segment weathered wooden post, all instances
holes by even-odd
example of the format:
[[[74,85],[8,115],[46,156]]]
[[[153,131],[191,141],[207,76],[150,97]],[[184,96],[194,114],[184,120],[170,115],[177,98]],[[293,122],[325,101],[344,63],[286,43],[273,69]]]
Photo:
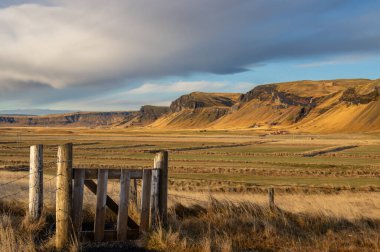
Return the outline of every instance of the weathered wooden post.
[[[157,223],[158,224],[160,220],[159,219],[159,179],[160,169],[154,169],[153,171],[152,169],[152,174],[151,193],[151,224],[153,228],[157,227]]]
[[[96,195],[97,199],[95,216],[94,231],[94,237],[95,241],[102,241],[104,238],[105,219],[106,215],[106,210],[107,190],[108,174],[108,170],[104,169],[99,169],[98,172],[98,182]]]
[[[79,238],[80,230],[81,232],[82,220],[82,214],[83,202],[84,190],[85,170],[83,169],[75,169],[74,172],[74,178],[73,193],[72,214],[72,218],[75,231],[77,238]]]
[[[131,200],[135,206],[136,210],[140,209],[139,208],[138,204],[137,191],[137,179],[133,179],[133,183],[131,187]]]
[[[160,219],[160,220],[164,226],[167,224],[167,209],[168,187],[168,151],[162,151],[158,153],[157,153],[154,160],[154,168],[159,169],[159,182],[158,189],[159,187],[158,198],[158,215]]]
[[[120,185],[120,201],[118,214],[117,223],[117,239],[120,241],[126,241],[127,239],[128,214],[129,199],[130,185],[130,176],[128,170],[121,170]]]
[[[268,192],[269,206],[271,210],[274,210],[276,208],[274,200],[274,188],[270,188],[269,187]]]
[[[72,159],[73,155],[72,150],[72,144],[70,143],[58,146],[57,173],[57,179],[56,202],[56,235],[55,246],[58,251],[64,248],[68,245],[69,239],[72,233],[72,226],[73,224],[70,217],[72,206]]]
[[[143,172],[142,193],[141,213],[140,222],[140,231],[147,232],[149,231],[150,227],[150,208],[151,190],[152,174],[152,170],[150,169],[144,169]]]
[[[34,145],[30,147],[30,160],[29,183],[29,217],[33,220],[38,220],[41,216],[43,205],[43,145]]]

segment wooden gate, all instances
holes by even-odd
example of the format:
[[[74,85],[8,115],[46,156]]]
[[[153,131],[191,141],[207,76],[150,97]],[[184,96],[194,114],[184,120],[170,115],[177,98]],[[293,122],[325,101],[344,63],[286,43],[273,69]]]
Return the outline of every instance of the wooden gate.
[[[147,169],[100,169],[72,168],[72,143],[59,146],[58,152],[57,187],[56,200],[56,248],[63,248],[68,242],[71,233],[80,240],[107,241],[125,241],[129,239],[138,239],[142,233],[150,231],[151,226],[156,226],[159,222],[165,225],[167,220],[168,173],[168,151],[162,151],[156,154],[153,168]],[[92,231],[82,231],[84,185],[93,193],[96,194],[96,207],[94,223],[94,227]],[[131,218],[128,212],[130,199],[130,189],[132,180],[142,180],[140,221],[139,223]],[[120,181],[119,206],[107,193],[107,188],[108,180],[115,180]],[[117,215],[117,220],[116,229],[105,230],[105,220],[107,208]]]

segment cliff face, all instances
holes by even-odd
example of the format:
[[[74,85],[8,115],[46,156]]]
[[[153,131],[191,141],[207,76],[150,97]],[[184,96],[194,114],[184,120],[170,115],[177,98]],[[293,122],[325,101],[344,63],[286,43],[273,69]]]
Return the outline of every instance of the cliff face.
[[[230,107],[234,105],[237,101],[239,94],[231,94],[227,93],[223,94],[217,93],[210,93],[195,92],[185,95],[184,95],[172,102],[169,109],[173,112],[178,112],[184,109],[193,109],[211,107]]]
[[[78,113],[62,114],[43,116],[0,116],[0,124],[4,125],[25,126],[49,126],[53,127],[58,126],[68,126],[83,127],[110,126],[115,123],[122,120],[127,120],[135,116],[136,112],[76,112]]]
[[[371,102],[376,101],[379,95],[378,87],[374,87],[370,92],[363,94],[358,93],[358,91],[354,88],[349,88],[344,91],[340,99],[340,101],[346,102],[348,104],[367,104]]]
[[[296,106],[305,106],[310,105],[313,101],[313,97],[304,97],[296,95],[292,93],[284,92],[277,89],[276,85],[273,84],[269,85],[264,85],[256,87],[247,93],[240,96],[239,101],[241,103],[246,103],[254,99],[256,99],[260,101],[264,101],[274,103]]]
[[[238,100],[240,94],[234,93],[209,93],[196,92],[184,95],[172,102],[170,108],[170,112],[161,117],[150,125],[150,127],[161,128],[201,128],[208,127],[217,120],[228,114],[231,108]]]
[[[140,112],[141,118],[140,116],[140,121],[142,124],[146,124],[154,122],[156,120],[163,115],[169,112],[171,108],[162,106],[156,106],[146,105],[141,107]]]
[[[222,94],[217,95],[201,93],[193,93],[181,97],[172,103],[171,112],[155,121],[151,126],[159,128],[198,128],[221,129],[240,129],[249,128],[292,130],[311,132],[351,132],[380,130],[380,107],[379,94],[380,80],[354,79],[342,80],[312,81],[301,81],[264,85],[258,86],[234,99]]]

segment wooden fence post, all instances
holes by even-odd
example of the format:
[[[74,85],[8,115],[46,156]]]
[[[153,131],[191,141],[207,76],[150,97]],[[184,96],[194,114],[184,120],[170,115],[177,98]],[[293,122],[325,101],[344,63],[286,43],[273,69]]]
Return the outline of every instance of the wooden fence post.
[[[274,200],[274,195],[275,193],[274,188],[270,188],[269,187],[268,192],[269,206],[271,210],[275,209],[276,208]]]
[[[38,220],[41,216],[43,205],[43,145],[35,145],[30,147],[30,160],[29,183],[29,217],[33,220]]]
[[[128,170],[123,170],[122,168],[121,172],[120,183],[120,201],[118,214],[117,221],[117,239],[120,241],[126,241],[127,239],[128,213],[129,202],[130,182],[130,176]]]
[[[133,183],[131,187],[131,200],[135,206],[136,210],[139,210],[138,202],[137,191],[137,179],[133,179]]]
[[[153,227],[157,227],[157,225],[159,222],[159,178],[160,170],[158,169],[154,169],[156,170],[152,170],[152,175],[151,194],[151,226]]]
[[[85,170],[83,169],[75,169],[74,172],[74,178],[73,193],[72,214],[72,218],[76,234],[76,237],[79,238],[80,230],[81,232],[82,220],[82,214],[83,204],[84,190]]]
[[[98,174],[98,179],[97,192],[96,196],[97,198],[96,209],[94,227],[94,237],[95,241],[102,241],[104,238],[105,219],[106,215],[106,208],[107,192],[108,174],[108,170],[104,169],[99,169]]]
[[[58,146],[57,173],[57,179],[56,202],[56,236],[55,245],[56,249],[60,250],[64,248],[68,245],[69,239],[72,233],[72,223],[70,215],[71,215],[72,203],[72,144],[70,143]]]
[[[168,152],[166,151],[162,151],[158,153],[157,153],[154,160],[154,168],[160,169],[159,176],[159,188],[158,213],[159,217],[163,225],[166,226],[167,224],[167,209],[168,187]]]
[[[150,169],[144,169],[143,171],[142,198],[141,210],[140,225],[140,231],[144,232],[148,232],[150,228],[150,217],[149,219],[150,213],[150,208],[151,190],[152,174],[152,170]]]

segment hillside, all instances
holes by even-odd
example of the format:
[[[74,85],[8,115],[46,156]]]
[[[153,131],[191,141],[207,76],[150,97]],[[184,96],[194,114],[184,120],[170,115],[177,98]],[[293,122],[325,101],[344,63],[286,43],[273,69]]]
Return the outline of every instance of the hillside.
[[[356,79],[343,79],[341,80],[315,81],[301,81],[262,85],[256,87],[245,94],[240,95],[238,99],[231,99],[231,103],[214,105],[210,102],[202,105],[208,94],[197,95],[184,96],[173,102],[171,106],[171,112],[153,123],[150,127],[165,128],[199,128],[222,129],[241,129],[252,128],[278,130],[295,130],[299,131],[328,133],[333,132],[360,132],[380,130],[380,103],[378,96],[380,80]],[[220,94],[209,94],[216,101],[227,95]],[[201,97],[200,101],[194,100],[195,97]],[[186,103],[189,99],[192,103]]]
[[[42,116],[0,116],[0,126],[48,126],[57,127],[61,126],[80,127],[116,127],[120,128],[135,127],[145,127],[159,129],[255,129],[275,131],[293,131],[317,133],[352,132],[367,132],[380,131],[380,107],[379,94],[380,80],[358,79],[339,79],[337,80],[311,81],[300,81],[261,85],[257,86],[245,94],[233,93],[210,93],[194,92],[180,97],[171,103],[170,107],[144,106],[138,111],[124,112],[82,112]]]
[[[207,93],[195,92],[187,95],[184,95],[171,103],[170,108],[170,113],[166,114],[154,122],[150,127],[157,128],[180,128],[184,129],[193,128],[203,128],[208,127],[215,121],[229,113],[231,107],[238,101],[240,94],[236,93]]]
[[[135,111],[127,112],[129,111],[115,112],[79,112],[62,114],[58,114],[42,116],[6,115],[0,116],[0,126],[31,126],[54,127],[120,127],[143,126],[151,123],[165,113],[169,111],[169,107],[143,106],[139,111]]]

